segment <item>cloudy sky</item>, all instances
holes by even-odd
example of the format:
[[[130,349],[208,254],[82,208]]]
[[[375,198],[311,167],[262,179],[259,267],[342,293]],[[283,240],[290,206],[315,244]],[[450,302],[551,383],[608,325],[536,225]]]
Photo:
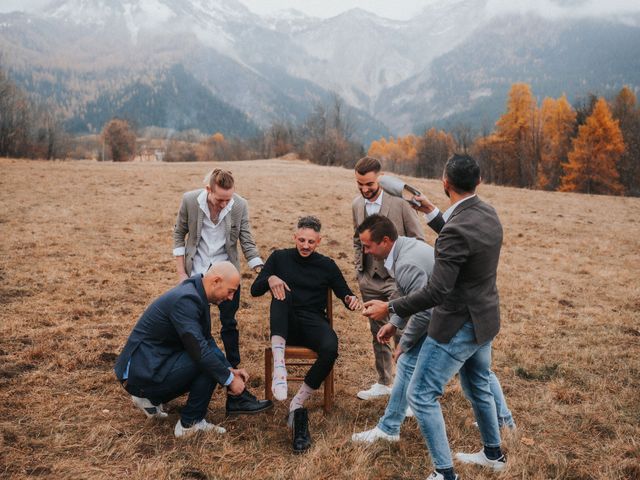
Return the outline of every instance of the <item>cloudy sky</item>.
[[[309,15],[320,17],[331,17],[352,8],[359,7],[384,17],[403,20],[410,18],[427,5],[433,3],[439,3],[454,2],[459,0],[396,0],[392,2],[388,0],[239,0],[253,11],[260,14],[267,14],[282,9],[295,8]],[[636,0],[488,0],[488,9],[493,13],[533,10],[546,16],[556,17],[570,14],[589,15],[599,16],[614,13],[640,12],[640,1]],[[25,10],[35,10],[51,0],[0,0],[0,11]]]

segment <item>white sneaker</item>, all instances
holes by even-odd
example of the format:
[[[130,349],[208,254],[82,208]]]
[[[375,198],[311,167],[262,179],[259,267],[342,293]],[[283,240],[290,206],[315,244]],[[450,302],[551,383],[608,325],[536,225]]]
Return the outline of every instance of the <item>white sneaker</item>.
[[[377,383],[375,383],[367,390],[362,390],[357,393],[357,397],[363,400],[368,400],[382,397],[390,395],[391,391],[391,387]]]
[[[408,406],[407,407],[405,415],[407,418],[411,418],[415,417],[415,415],[412,409]]]
[[[168,413],[164,412],[162,404],[156,406],[151,403],[151,401],[146,398],[137,397],[132,395],[131,397],[133,402],[136,407],[143,411],[144,414],[149,418],[164,419],[168,417]]]
[[[435,471],[428,477],[427,476],[427,480],[444,480],[444,476],[441,474]],[[456,473],[455,479],[458,480],[459,478],[457,474]]]
[[[226,433],[226,429],[222,427],[208,422],[204,419],[203,419],[188,428],[183,426],[179,419],[174,428],[174,433],[175,437],[184,437],[192,435],[200,431],[207,432],[212,432],[222,434]]]
[[[506,467],[506,458],[503,454],[498,460],[491,460],[486,457],[483,449],[478,452],[469,454],[459,452],[455,454],[455,458],[462,463],[469,464],[474,464],[490,468],[496,471],[503,471]]]
[[[376,426],[374,429],[357,433],[352,434],[352,441],[357,442],[369,443],[373,443],[378,440],[385,440],[391,442],[396,442],[400,439],[399,435],[391,435],[387,434]]]

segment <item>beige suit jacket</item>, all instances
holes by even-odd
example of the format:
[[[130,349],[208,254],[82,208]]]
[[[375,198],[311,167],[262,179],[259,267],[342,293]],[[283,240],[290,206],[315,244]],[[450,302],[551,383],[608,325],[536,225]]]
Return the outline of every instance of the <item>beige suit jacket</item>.
[[[184,193],[177,217],[173,234],[174,248],[185,247],[185,268],[187,275],[191,275],[193,261],[201,235],[204,212],[199,207],[197,199],[203,188]],[[255,258],[259,258],[259,253],[252,235],[249,222],[248,207],[246,200],[240,196],[234,193],[233,197],[234,203],[230,212],[223,218],[226,234],[225,249],[230,261],[240,270],[237,246],[239,240],[244,256],[248,262]]]

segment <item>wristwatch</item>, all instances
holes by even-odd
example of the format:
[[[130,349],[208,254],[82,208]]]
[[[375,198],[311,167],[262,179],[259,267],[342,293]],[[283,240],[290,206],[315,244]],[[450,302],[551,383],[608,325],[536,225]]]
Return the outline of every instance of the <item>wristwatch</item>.
[[[388,304],[388,312],[391,314],[395,314],[395,311],[391,303],[389,301]]]

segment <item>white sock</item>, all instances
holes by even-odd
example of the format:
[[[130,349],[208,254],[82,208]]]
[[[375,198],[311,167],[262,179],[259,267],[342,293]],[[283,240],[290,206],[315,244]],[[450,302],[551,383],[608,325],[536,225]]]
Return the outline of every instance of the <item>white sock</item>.
[[[275,335],[271,337],[273,360],[274,365],[272,379],[272,391],[275,398],[280,401],[284,401],[287,397],[288,392],[287,383],[287,372],[285,364],[285,352],[286,340],[280,336]]]
[[[303,407],[305,402],[309,399],[316,390],[313,389],[303,382],[299,390],[292,400],[290,406],[290,412]]]

